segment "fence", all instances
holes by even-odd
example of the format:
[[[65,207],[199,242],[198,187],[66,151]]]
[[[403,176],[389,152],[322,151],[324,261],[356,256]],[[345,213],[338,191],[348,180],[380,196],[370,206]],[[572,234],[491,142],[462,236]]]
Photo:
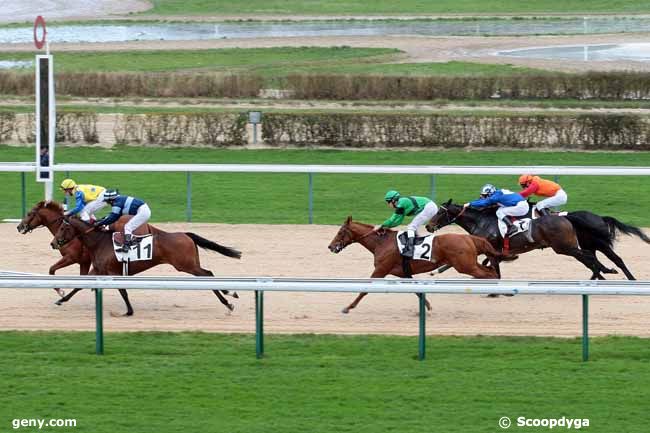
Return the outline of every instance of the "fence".
[[[606,175],[631,176],[650,175],[650,167],[600,167],[578,166],[426,166],[338,165],[300,165],[278,164],[83,164],[55,164],[52,170],[56,172],[65,172],[67,177],[73,172],[186,172],[186,221],[192,221],[192,172],[248,173],[304,173],[308,175],[308,220],[311,225],[313,221],[314,193],[313,194],[314,174],[426,174],[430,175],[431,199],[436,199],[436,174],[469,174],[518,175],[522,173],[530,173],[552,175],[557,179],[559,175]],[[12,163],[0,162],[0,172],[20,172],[22,197],[21,203],[22,217],[26,211],[26,196],[25,173],[35,172],[35,163]]]
[[[264,355],[264,313],[263,300],[265,291],[324,292],[414,293],[419,295],[419,343],[418,358],[422,361],[425,357],[426,316],[425,303],[426,294],[487,294],[538,295],[578,295],[582,297],[582,360],[587,361],[589,357],[588,308],[590,295],[650,295],[650,281],[539,281],[517,280],[401,280],[369,279],[311,279],[253,277],[247,278],[178,277],[74,276],[0,275],[0,288],[36,289],[69,288],[96,289],[96,354],[104,354],[103,325],[103,289],[180,290],[228,290],[253,291],[255,295],[255,314],[256,354],[259,359]]]

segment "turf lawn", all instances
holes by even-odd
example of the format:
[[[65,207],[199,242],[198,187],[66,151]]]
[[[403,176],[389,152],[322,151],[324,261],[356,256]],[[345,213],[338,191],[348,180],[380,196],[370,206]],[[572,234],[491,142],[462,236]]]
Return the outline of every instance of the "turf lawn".
[[[593,338],[591,362],[581,363],[579,339],[483,337],[428,337],[428,358],[422,362],[416,360],[417,337],[359,336],[266,336],[266,359],[254,358],[254,336],[192,333],[107,333],[105,356],[95,356],[93,333],[0,332],[1,367],[0,430],[13,431],[11,421],[18,418],[77,419],[77,428],[48,428],[41,431],[111,433],[229,432],[234,433],[350,432],[355,433],[395,432],[494,433],[502,430],[497,425],[499,418],[589,418],[588,432],[646,432],[650,421],[647,403],[650,398],[650,346],[646,338]],[[547,432],[549,428],[513,427],[509,431]],[[32,432],[39,430],[23,428],[18,431]]]
[[[480,76],[522,74],[533,73],[538,74],[549,73],[539,70],[509,65],[487,65],[478,63],[454,61],[443,63],[393,63],[402,53],[398,49],[381,48],[318,47],[279,47],[275,48],[245,48],[194,50],[123,51],[117,52],[67,52],[58,53],[56,59],[57,72],[133,72],[210,71],[232,73],[255,73],[270,79],[298,73],[335,73],[401,75],[471,75]],[[33,61],[33,53],[0,53],[0,60],[15,61]]]
[[[232,163],[305,164],[446,165],[619,165],[650,166],[650,153],[590,153],[513,151],[493,152],[437,151],[343,151],[311,150],[258,150],[119,148],[113,150],[63,147],[57,149],[56,160],[60,163]],[[308,222],[308,174],[193,173],[192,178],[192,221],[222,223],[286,223],[299,224]],[[313,179],[314,191],[314,224],[341,224],[348,214],[364,222],[378,223],[388,216],[389,210],[383,202],[385,190],[396,188],[406,194],[430,196],[432,178],[428,175],[358,175],[316,174]],[[646,227],[650,225],[650,203],[643,198],[650,187],[650,179],[643,177],[612,177],[560,176],[559,180],[569,195],[568,210],[587,209],[602,214],[615,216],[625,222]],[[186,173],[70,173],[78,183],[91,183],[119,188],[122,192],[143,198],[152,206],[152,221],[184,221],[186,217]],[[438,203],[451,198],[460,203],[476,198],[482,185],[487,182],[517,190],[517,176],[492,176],[436,175],[435,180],[435,198]],[[0,218],[20,217],[21,211],[21,177],[19,173],[0,173],[0,180],[5,189],[0,204]],[[0,146],[0,161],[34,161],[34,149]],[[34,181],[34,175],[27,174],[27,208],[43,198],[43,187]],[[58,173],[56,179],[57,184],[65,177],[65,173]],[[57,190],[55,200],[63,200],[62,194]]]
[[[177,15],[208,14],[218,15],[267,14],[287,15],[302,14],[324,15],[381,14],[445,14],[449,13],[476,14],[540,14],[563,13],[614,13],[618,14],[650,12],[650,5],[647,1],[635,0],[551,0],[528,1],[514,0],[438,0],[434,1],[412,0],[376,0],[370,1],[354,0],[251,0],[244,2],[233,2],[225,0],[153,0],[154,7],[144,13]]]

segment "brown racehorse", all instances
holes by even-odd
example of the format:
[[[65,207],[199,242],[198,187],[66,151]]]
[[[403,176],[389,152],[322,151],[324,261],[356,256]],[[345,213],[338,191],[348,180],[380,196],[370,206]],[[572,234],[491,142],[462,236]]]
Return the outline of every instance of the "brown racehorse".
[[[32,208],[21,221],[17,227],[18,231],[23,234],[28,233],[37,228],[42,227],[46,227],[54,236],[63,222],[63,207],[58,203],[51,201],[41,201]],[[87,275],[91,265],[91,257],[88,251],[83,245],[79,239],[75,239],[59,249],[62,258],[49,268],[49,275],[54,275],[57,270],[71,265],[77,263],[80,265],[80,275]],[[61,289],[54,290],[63,298],[57,301],[58,306],[70,299],[80,289],[76,289],[66,297]],[[124,224],[132,217],[128,216],[122,216],[113,226],[114,231],[121,231]],[[135,232],[138,234],[143,234],[156,231],[155,227],[149,226],[147,227],[141,227]]]
[[[477,278],[497,278],[496,270],[477,263],[477,255],[484,254],[492,260],[497,260],[502,256],[484,239],[476,236],[460,234],[443,234],[434,237],[432,245],[431,260],[412,260],[411,265],[411,274],[417,274],[431,271],[445,265],[450,265],[460,273],[467,274]],[[328,247],[333,253],[338,253],[350,244],[358,242],[373,254],[375,268],[370,278],[382,278],[390,274],[399,277],[406,277],[403,267],[403,260],[397,246],[397,231],[387,230],[377,233],[372,231],[374,226],[354,221],[349,216]],[[363,292],[348,306],[343,309],[343,313],[347,313],[356,306],[367,293]]]
[[[214,251],[229,257],[240,258],[242,254],[236,250],[216,243],[190,232],[182,233],[170,233],[157,229],[153,236],[153,255],[151,260],[130,262],[129,275],[134,275],[160,264],[171,264],[176,270],[198,276],[215,276],[212,272],[200,266],[200,260],[197,247]],[[113,246],[112,233],[95,230],[92,226],[76,218],[65,218],[51,244],[53,248],[59,248],[78,238],[88,250],[92,258],[92,268],[88,274],[95,275],[122,275],[122,264],[116,260]],[[125,289],[119,289],[120,293],[127,307],[127,316],[133,315],[133,311]],[[218,290],[212,290],[219,299],[231,312],[235,307],[228,302]]]

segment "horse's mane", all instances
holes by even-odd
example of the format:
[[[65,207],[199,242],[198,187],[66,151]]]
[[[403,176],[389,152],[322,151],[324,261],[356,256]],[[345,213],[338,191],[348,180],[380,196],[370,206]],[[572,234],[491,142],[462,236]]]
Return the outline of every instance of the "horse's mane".
[[[38,202],[36,206],[38,208],[44,208],[52,210],[61,213],[65,212],[64,211],[63,206],[57,202],[44,200],[39,202]]]

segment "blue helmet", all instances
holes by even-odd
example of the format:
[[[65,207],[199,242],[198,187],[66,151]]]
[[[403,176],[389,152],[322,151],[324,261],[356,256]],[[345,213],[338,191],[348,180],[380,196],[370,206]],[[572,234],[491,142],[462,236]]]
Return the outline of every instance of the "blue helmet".
[[[481,197],[489,197],[496,192],[496,188],[494,185],[490,184],[485,184],[482,188],[480,193]]]

